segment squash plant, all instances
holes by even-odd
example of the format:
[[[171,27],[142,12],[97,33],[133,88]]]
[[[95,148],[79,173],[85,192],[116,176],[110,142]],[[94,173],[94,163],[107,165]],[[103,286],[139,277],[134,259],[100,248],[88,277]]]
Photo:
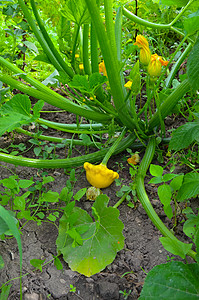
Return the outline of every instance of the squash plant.
[[[112,0],[103,0],[105,23],[100,13],[99,1],[91,0],[62,0],[60,6],[60,11],[69,34],[72,39],[68,44],[70,48],[69,55],[64,58],[54,45],[40,17],[34,0],[30,0],[31,7],[22,0],[17,0],[26,19],[43,51],[37,59],[42,59],[53,65],[56,70],[55,76],[61,85],[65,87],[68,99],[52,90],[2,57],[0,57],[0,64],[9,71],[0,73],[0,81],[24,93],[25,95],[18,94],[0,107],[0,134],[16,130],[27,134],[31,134],[20,127],[35,122],[61,131],[77,133],[97,134],[108,133],[112,137],[116,130],[120,132],[125,130],[126,136],[111,146],[99,149],[94,153],[73,158],[44,160],[27,158],[0,153],[0,160],[17,165],[39,168],[63,168],[79,166],[86,162],[93,163],[101,161],[106,157],[106,164],[110,155],[119,153],[132,145],[137,137],[148,144],[136,178],[136,189],[138,197],[148,215],[154,224],[161,232],[168,242],[173,244],[176,249],[180,248],[182,257],[188,255],[196,260],[197,255],[192,249],[192,244],[185,244],[179,241],[163,223],[155,212],[149,200],[144,187],[144,179],[148,168],[153,158],[156,147],[156,137],[161,137],[165,133],[164,120],[173,110],[178,102],[184,95],[199,88],[199,64],[198,11],[183,18],[184,13],[191,8],[195,9],[197,1],[191,0],[176,1],[170,0],[168,5],[176,5],[182,8],[176,18],[170,24],[159,24],[150,22],[135,15],[124,6],[119,8],[114,22],[113,17],[113,5]],[[93,206],[92,211],[95,221],[84,211],[74,206],[75,202],[69,202],[60,221],[60,228],[57,243],[58,249],[72,268],[88,276],[92,275],[101,270],[115,258],[116,252],[123,248],[124,240],[122,233],[123,226],[118,218],[119,213],[116,208],[107,207],[108,201],[106,197],[99,196]],[[131,45],[132,52],[139,51],[139,61],[135,61],[126,84],[122,71],[125,66],[122,51],[122,33],[123,15],[137,24],[161,31],[170,30],[182,37],[182,41],[170,58],[168,62],[156,54],[151,54],[147,39],[140,35],[136,38],[136,43]],[[91,123],[63,124],[49,121],[40,117],[40,112],[45,102],[86,119]],[[187,68],[187,77],[175,88],[168,90],[177,71],[188,55]],[[136,103],[136,97],[141,91],[141,71],[143,67],[147,70],[144,79],[146,86],[146,102],[143,107],[137,108]],[[185,41],[188,42],[188,46],[173,66],[165,83],[163,81],[174,56]],[[32,110],[29,95],[39,100]],[[83,63],[77,62],[78,53],[83,53]],[[183,29],[178,28],[177,23],[180,19],[183,25]],[[114,227],[110,228],[108,222],[114,220]],[[99,61],[99,46],[103,60]],[[102,259],[102,251],[106,252],[106,258]],[[160,92],[160,83],[164,88]],[[153,98],[155,102],[155,110],[153,104]],[[167,5],[167,0],[162,2]],[[198,239],[196,243],[198,250]]]

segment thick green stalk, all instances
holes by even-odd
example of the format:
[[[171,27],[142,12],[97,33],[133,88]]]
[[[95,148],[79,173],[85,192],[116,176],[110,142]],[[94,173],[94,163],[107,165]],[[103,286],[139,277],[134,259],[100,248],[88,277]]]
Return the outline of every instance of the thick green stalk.
[[[60,65],[63,69],[65,73],[71,77],[73,77],[74,73],[73,71],[65,62],[55,47],[47,32],[39,15],[36,7],[35,2],[34,0],[31,0],[31,4],[33,11],[34,14],[37,21],[39,27],[42,33],[44,38],[53,54]]]
[[[91,42],[90,40],[91,44],[91,63],[92,73],[99,72],[99,61],[98,56],[99,58],[98,51],[98,42],[97,37],[93,23],[92,21],[91,24]]]
[[[83,27],[83,60],[84,70],[86,74],[90,75],[91,72],[90,67],[89,54],[88,47],[89,49],[88,40],[89,42],[88,38],[90,26],[89,24],[84,24]]]
[[[149,122],[148,133],[149,133],[155,128],[153,127],[159,126],[160,122],[160,119],[159,114],[161,114],[162,118],[163,119],[169,115],[172,111],[172,110],[176,105],[178,102],[184,95],[186,93],[191,89],[191,88],[187,78],[181,83],[177,86],[177,87],[166,99],[162,104],[160,107],[159,111],[154,114],[152,118]]]
[[[3,153],[0,153],[0,161],[17,165],[36,168],[47,168],[51,169],[58,168],[65,168],[81,166],[87,161],[87,162],[94,163],[102,160],[109,148],[107,148],[98,151],[94,153],[71,158],[63,159],[52,159],[48,160],[34,159],[27,158],[20,156],[15,156]],[[129,135],[129,136],[122,140],[113,154],[117,154],[123,151],[134,143],[136,136],[134,135]]]
[[[39,29],[38,29],[36,24],[29,11],[26,5],[23,0],[18,0],[20,6],[27,20],[33,31],[35,36],[43,49],[45,54],[46,54],[51,62],[58,71],[64,71],[63,69],[52,52],[49,46],[43,36]],[[72,69],[69,75],[70,76],[72,77],[74,75],[72,71]]]
[[[119,7],[117,13],[115,23],[115,36],[117,51],[117,57],[119,62],[122,62],[122,7]]]
[[[0,80],[5,83],[17,89],[30,96],[32,96],[38,99],[44,100],[46,102],[59,108],[75,114],[80,115],[97,122],[110,122],[112,118],[111,117],[110,115],[105,114],[98,112],[92,110],[87,107],[82,107],[65,98],[52,90],[44,86],[44,88],[42,92],[37,90],[14,79],[7,75],[4,75],[0,73]],[[0,59],[1,61],[1,56]]]
[[[160,232],[166,237],[170,238],[173,242],[178,242],[178,240],[164,224],[158,216],[150,202],[150,201],[145,190],[144,183],[144,179],[146,175],[147,170],[153,158],[155,152],[156,144],[155,137],[152,137],[147,146],[145,154],[140,164],[136,178],[136,191],[139,199],[147,214],[153,223]],[[191,250],[186,254],[188,255],[195,259],[196,253],[192,250]]]
[[[138,24],[142,25],[146,27],[148,27],[156,29],[170,29],[171,25],[169,24],[163,24],[153,23],[145,20],[135,15],[128,10],[124,7],[123,8],[123,13],[126,17],[132,21],[133,21]]]
[[[105,23],[107,34],[110,44],[111,50],[113,57],[117,57],[117,51],[115,35],[115,29],[113,21],[113,1],[111,0],[104,0],[105,16]]]
[[[28,131],[21,128],[17,128],[16,131],[16,132],[25,134],[25,135],[42,140],[49,141],[55,143],[63,143],[64,145],[69,144],[72,142],[73,145],[85,145],[84,141],[82,140],[69,139],[56,137],[43,135],[42,134],[38,135],[37,133],[33,133]],[[103,146],[102,145],[101,143],[97,142],[91,142],[89,145],[89,146],[94,147],[98,146],[99,147]]]
[[[95,125],[93,129],[91,125],[89,126],[82,127],[80,123],[80,125],[75,127],[74,124],[65,124],[54,122],[39,118],[36,122],[42,125],[45,125],[56,130],[70,133],[83,134],[101,134],[106,133],[110,130],[108,128],[106,129],[96,127],[96,131],[95,129]]]
[[[132,132],[135,127],[134,120],[129,116],[128,110],[124,101],[124,96],[123,89],[121,83],[120,73],[120,69],[115,51],[113,53],[112,51],[109,40],[102,21],[99,10],[94,0],[85,0],[92,19],[99,42],[104,60],[109,81],[113,98],[114,103],[120,119],[124,125],[128,127]]]

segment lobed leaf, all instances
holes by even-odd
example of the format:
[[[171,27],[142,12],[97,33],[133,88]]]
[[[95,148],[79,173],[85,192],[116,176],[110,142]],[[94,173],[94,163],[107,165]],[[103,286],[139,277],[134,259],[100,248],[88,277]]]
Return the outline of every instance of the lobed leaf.
[[[73,208],[72,214],[64,214],[60,220],[59,235],[57,241],[57,248],[63,255],[64,259],[69,265],[71,269],[87,276],[90,276],[100,271],[113,261],[117,252],[123,248],[124,244],[124,237],[122,233],[123,227],[123,223],[118,219],[119,211],[112,207],[107,207],[109,199],[106,195],[99,195],[97,198],[93,206],[92,212],[95,218],[94,222],[87,212],[77,207]],[[76,239],[75,240],[71,237],[72,233]],[[71,232],[72,227],[73,231]]]

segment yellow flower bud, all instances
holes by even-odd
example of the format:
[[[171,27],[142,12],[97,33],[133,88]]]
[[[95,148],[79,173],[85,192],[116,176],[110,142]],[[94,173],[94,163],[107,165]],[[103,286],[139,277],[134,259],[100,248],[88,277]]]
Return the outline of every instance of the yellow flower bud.
[[[139,57],[140,61],[143,65],[148,66],[149,62],[150,64],[151,56],[151,52],[149,48],[148,48],[142,47],[144,48],[141,48]]]
[[[119,178],[119,174],[116,172],[107,168],[106,165],[101,164],[97,165],[93,165],[87,162],[84,163],[84,168],[86,171],[86,177],[89,183],[93,186],[97,188],[105,188],[109,186],[113,183],[114,180]]]
[[[164,61],[161,57],[156,54],[152,54],[154,55],[151,55],[151,60],[148,66],[148,72],[150,76],[154,77],[158,77],[160,75],[161,71],[162,65],[165,66],[168,64],[168,61]]]

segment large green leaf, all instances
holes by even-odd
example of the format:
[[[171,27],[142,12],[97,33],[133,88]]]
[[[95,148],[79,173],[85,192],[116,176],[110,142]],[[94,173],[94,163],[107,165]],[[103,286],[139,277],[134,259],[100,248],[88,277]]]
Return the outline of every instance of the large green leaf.
[[[187,63],[187,73],[189,82],[193,89],[195,90],[199,89],[199,37],[198,37],[196,42],[188,58]]]
[[[7,102],[1,107],[0,112],[1,117],[0,118],[0,136],[2,136],[5,132],[9,132],[19,127],[23,124],[27,124],[35,120],[37,118],[35,117],[34,117],[30,114],[31,104],[29,97],[27,95],[17,94],[11,100]]]
[[[184,24],[184,28],[186,32],[186,33],[190,35],[195,33],[195,32],[199,31],[199,9],[198,11],[193,13],[194,14],[189,15],[188,18],[185,19],[183,23]]]
[[[69,203],[67,210],[60,220],[59,235],[56,243],[58,251],[62,253],[65,261],[68,263],[71,269],[87,276],[90,276],[100,271],[113,261],[117,252],[123,248],[124,244],[124,237],[122,233],[123,227],[123,223],[118,219],[119,211],[112,207],[107,207],[109,199],[106,195],[99,195],[97,198],[92,208],[92,213],[96,221],[93,221],[90,215],[85,211],[77,207],[74,207]]]
[[[166,264],[159,265],[154,267],[148,274],[145,281],[139,300],[144,300],[148,299],[153,300],[166,300],[170,299],[181,300],[195,300],[199,299],[199,268],[198,264],[185,264],[181,262],[174,261]]]
[[[199,193],[199,173],[186,173],[188,174],[184,175],[183,183],[182,184],[177,195],[177,200],[180,201],[181,201],[192,198],[192,197],[196,197]]]
[[[175,150],[177,151],[187,147],[194,141],[196,140],[197,142],[199,139],[199,121],[194,121],[196,122],[189,122],[179,127],[173,132],[171,140],[169,144],[169,150]]]
[[[64,17],[69,21],[71,21],[79,25],[79,26],[90,21],[90,15],[88,11],[87,7],[84,1],[80,0],[62,0],[62,7],[61,12]]]

